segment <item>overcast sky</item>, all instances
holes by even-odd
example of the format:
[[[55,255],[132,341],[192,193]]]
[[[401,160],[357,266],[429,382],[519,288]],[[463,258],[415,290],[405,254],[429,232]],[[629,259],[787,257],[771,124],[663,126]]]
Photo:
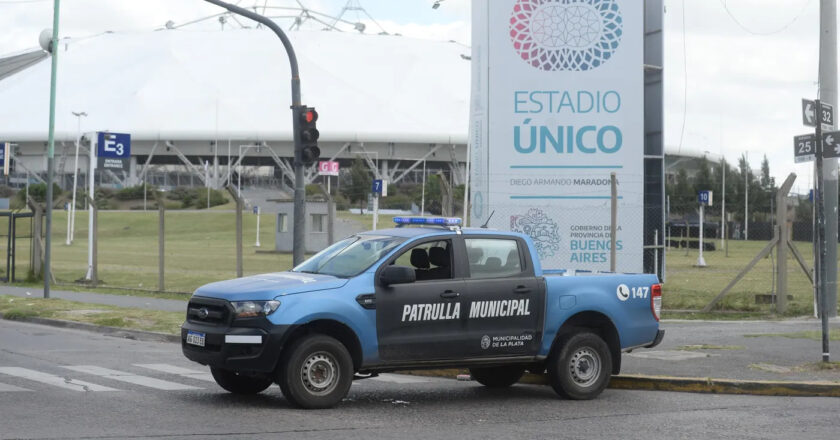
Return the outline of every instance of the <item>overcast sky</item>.
[[[808,132],[801,124],[800,99],[817,96],[819,0],[665,0],[666,61],[665,140],[670,149],[699,152],[709,151],[716,161],[723,153],[731,164],[747,150],[752,168],[758,168],[765,153],[770,160],[772,173],[781,182],[788,173],[796,172],[799,177],[795,189],[804,193],[811,182],[811,167],[793,163],[792,136]],[[200,0],[63,0],[60,36],[82,37],[108,31],[149,30],[161,27],[170,20],[177,24],[218,13],[221,9]],[[438,10],[432,8],[433,0],[357,0],[385,31],[413,37],[457,41],[470,44],[470,0],[443,0]],[[51,25],[53,0],[0,0],[0,55],[35,47],[39,31]],[[346,4],[347,0],[300,0],[310,9],[337,15]],[[358,11],[349,11],[345,17],[352,22],[361,20],[367,24],[369,32],[379,32],[378,26]],[[293,0],[268,0],[271,6],[292,6]],[[263,4],[264,0],[242,0],[241,5]],[[218,22],[208,21],[203,26],[219,26]]]

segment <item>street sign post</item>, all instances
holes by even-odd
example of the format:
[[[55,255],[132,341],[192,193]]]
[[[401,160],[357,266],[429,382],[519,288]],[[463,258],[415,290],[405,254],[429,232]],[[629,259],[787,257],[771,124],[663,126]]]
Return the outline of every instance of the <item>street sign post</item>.
[[[698,192],[698,202],[700,206],[699,229],[699,254],[696,266],[701,267],[705,267],[706,263],[703,256],[704,248],[704,210],[705,206],[712,206],[713,200],[713,192],[708,190],[703,190]]]
[[[816,144],[816,138],[814,134],[808,134],[804,135],[794,136],[794,157],[796,163],[801,163],[813,161],[815,160]]]
[[[331,195],[331,180],[330,176],[338,177],[340,168],[338,161],[319,161],[318,167],[319,175],[324,176],[327,183],[327,193]]]
[[[823,158],[825,159],[836,158],[840,157],[840,131],[834,131],[832,132],[825,132],[822,134],[823,140]]]
[[[10,168],[10,143],[6,142],[0,142],[0,164],[2,167],[4,176],[8,176]]]
[[[830,130],[834,127],[834,110],[833,106],[827,103],[820,101],[820,109],[821,107],[820,116],[820,121],[823,129]]]
[[[817,109],[818,105],[816,101],[806,99],[802,99],[802,110],[803,124],[807,126],[816,127],[818,122],[823,125],[827,129],[832,129],[834,122],[834,109],[832,105],[821,102],[819,104],[819,112]]]
[[[319,175],[324,176],[339,176],[339,171],[340,167],[338,161],[320,161],[318,167]]]
[[[108,170],[112,170],[129,171],[129,163],[131,147],[131,134],[98,132],[97,153],[98,160],[97,167]]]

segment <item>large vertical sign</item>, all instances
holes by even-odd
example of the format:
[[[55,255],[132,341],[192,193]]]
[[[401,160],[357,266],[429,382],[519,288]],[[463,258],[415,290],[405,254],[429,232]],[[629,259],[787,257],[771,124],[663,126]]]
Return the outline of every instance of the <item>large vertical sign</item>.
[[[610,172],[618,173],[618,196],[617,269],[622,271],[643,272],[644,188],[644,2],[631,0],[479,0],[473,2],[473,73],[471,107],[472,186],[471,225],[483,224],[491,214],[490,227],[523,232],[533,238],[545,268],[608,270],[610,250]]]

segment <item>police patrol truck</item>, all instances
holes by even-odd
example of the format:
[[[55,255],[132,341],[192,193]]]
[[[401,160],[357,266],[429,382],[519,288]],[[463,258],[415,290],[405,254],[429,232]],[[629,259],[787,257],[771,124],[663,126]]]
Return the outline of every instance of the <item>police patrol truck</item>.
[[[190,299],[181,335],[183,352],[190,360],[209,366],[216,383],[232,393],[257,394],[276,382],[290,403],[305,408],[333,407],[347,394],[353,380],[371,377],[383,372],[442,367],[469,368],[472,378],[487,387],[506,387],[515,384],[525,372],[546,373],[555,392],[569,399],[593,399],[607,386],[611,375],[620,372],[622,351],[658,345],[665,333],[658,326],[662,292],[656,275],[576,272],[542,269],[530,237],[517,233],[460,227],[460,219],[409,217],[395,219],[397,228],[360,233],[335,243],[290,271],[217,282],[199,288]]]

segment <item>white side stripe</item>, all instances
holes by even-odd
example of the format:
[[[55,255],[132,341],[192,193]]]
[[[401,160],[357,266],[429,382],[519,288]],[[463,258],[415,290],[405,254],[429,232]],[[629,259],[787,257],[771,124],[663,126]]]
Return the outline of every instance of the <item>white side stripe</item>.
[[[91,365],[79,365],[77,366],[65,366],[63,367],[81,373],[93,375],[110,379],[162,390],[179,390],[198,389],[200,388],[191,386],[133,374]]]
[[[27,389],[18,387],[11,385],[0,383],[0,392],[21,392],[32,391]]]
[[[204,381],[215,382],[215,381],[210,373],[190,369],[166,364],[132,364],[135,366],[156,371]]]
[[[116,389],[82,381],[58,376],[18,367],[0,367],[0,373],[54,386],[75,391],[119,391]]]

